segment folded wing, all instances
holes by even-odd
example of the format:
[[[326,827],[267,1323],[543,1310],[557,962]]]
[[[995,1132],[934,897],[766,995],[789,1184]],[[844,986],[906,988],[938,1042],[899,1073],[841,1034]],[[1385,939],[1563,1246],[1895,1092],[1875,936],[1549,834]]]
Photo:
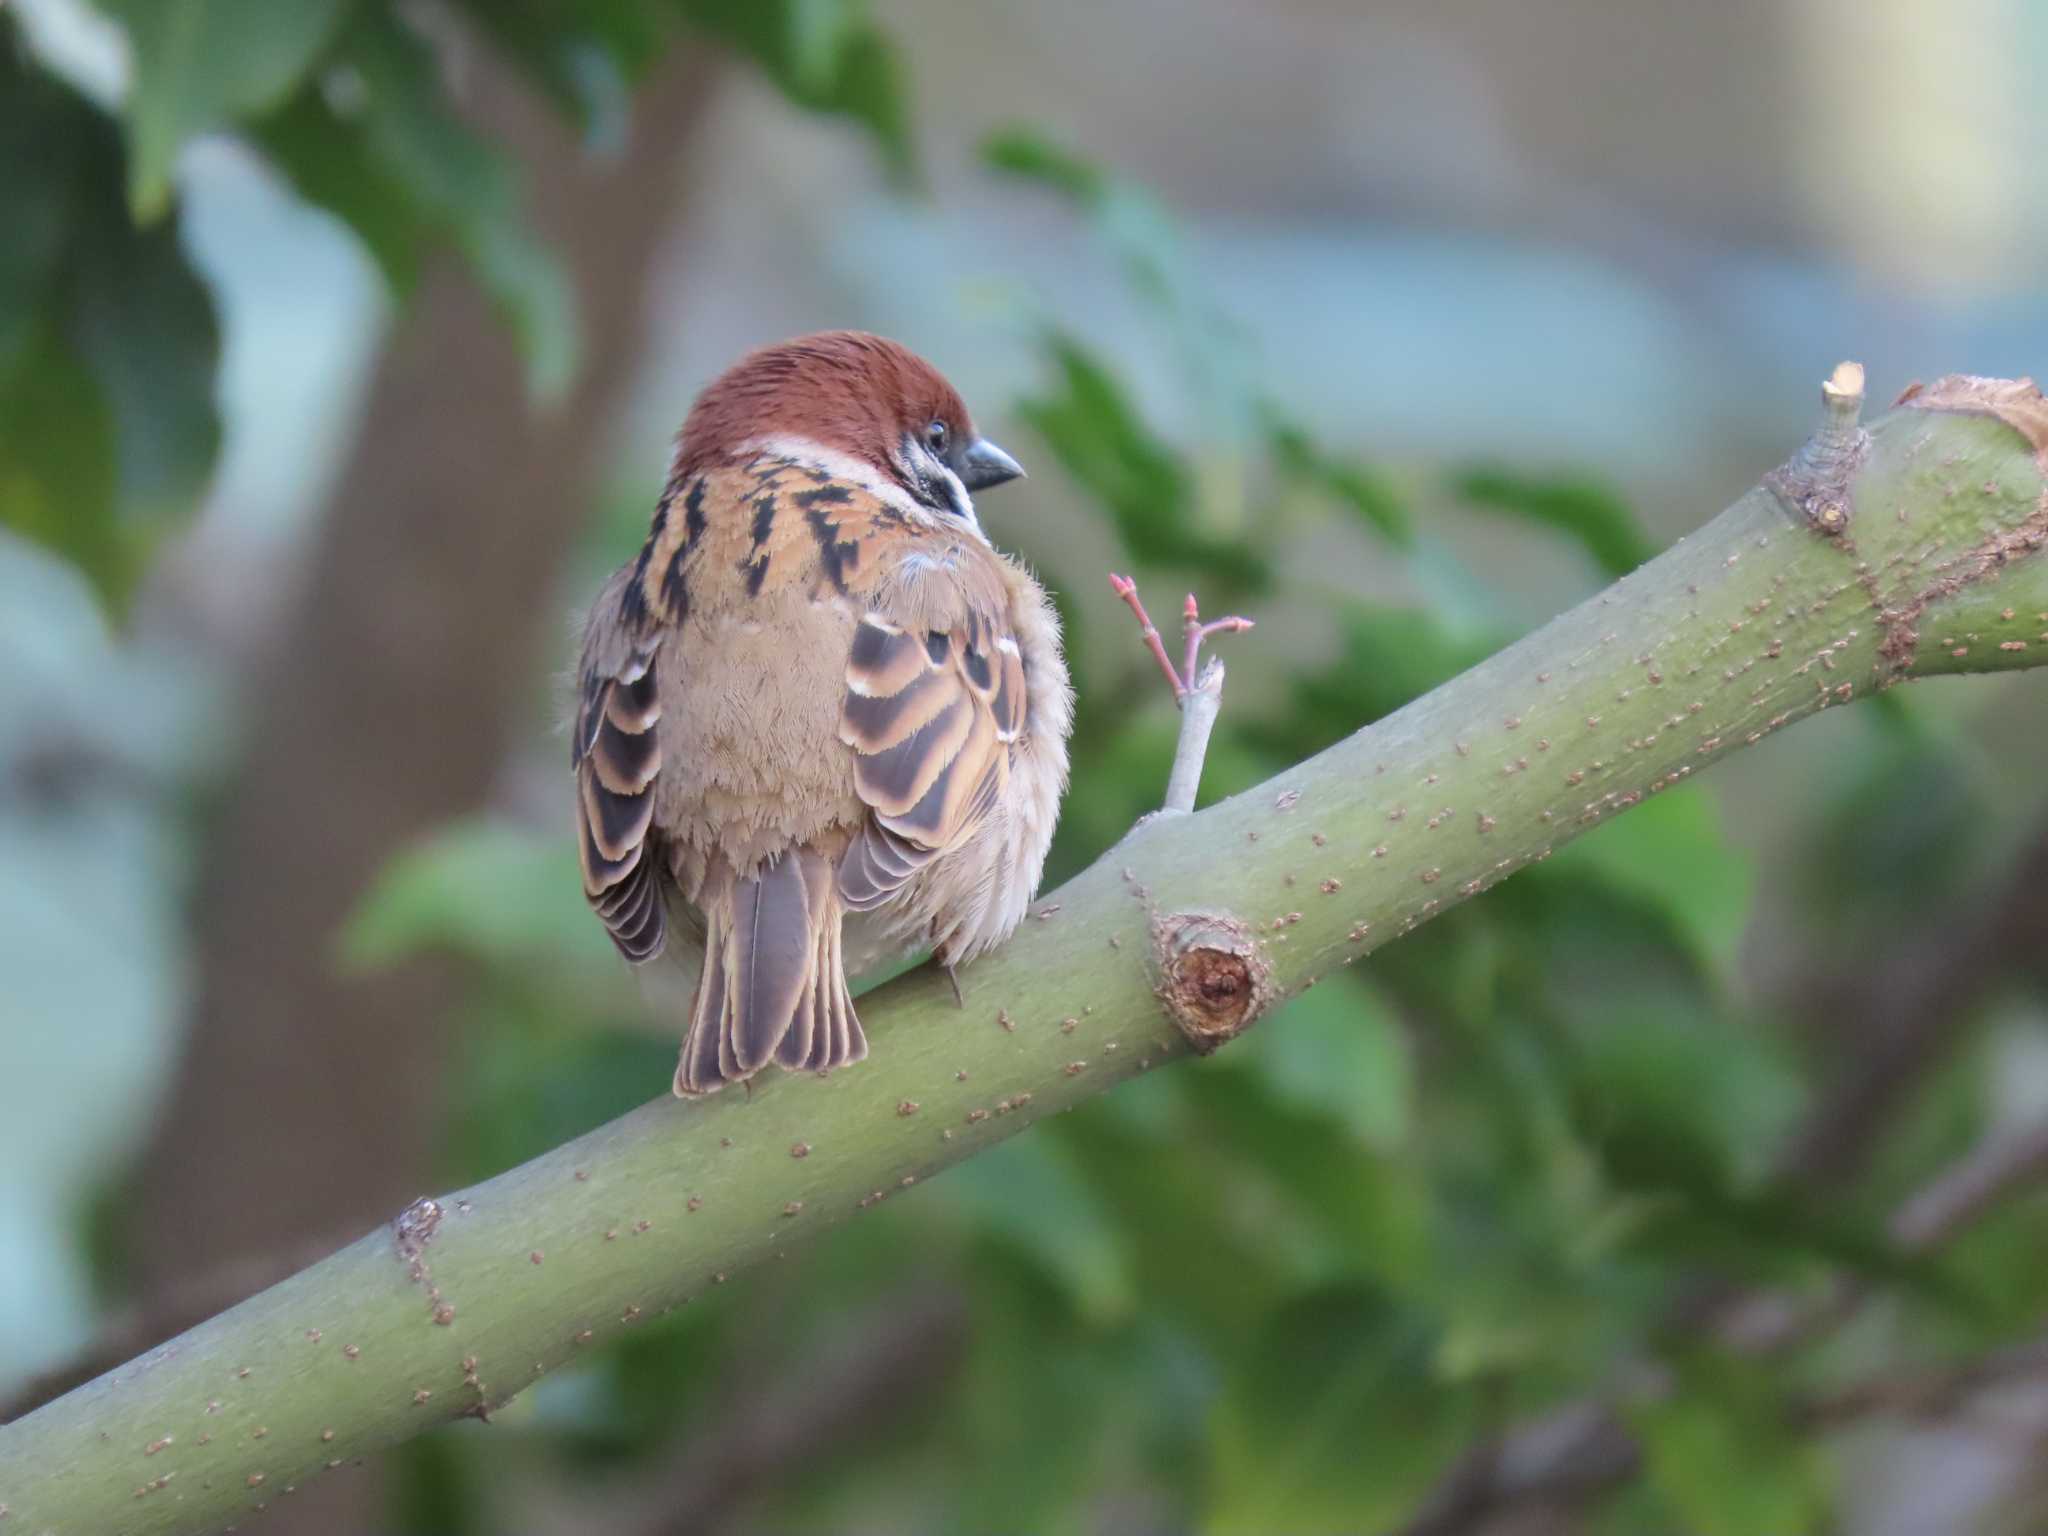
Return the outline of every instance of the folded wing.
[[[968,840],[995,806],[1007,785],[1011,752],[1024,730],[1026,698],[1023,664],[1016,641],[992,615],[971,610],[951,630],[925,630],[897,623],[884,613],[870,610],[855,629],[847,664],[840,739],[855,752],[856,790],[870,813],[839,866],[841,901],[852,910],[869,910],[883,902],[934,857]]]
[[[585,894],[620,950],[631,962],[647,961],[661,951],[666,926],[659,874],[658,837],[652,831],[655,780],[661,766],[657,677],[660,637],[636,635],[624,626],[619,599],[625,587],[617,577],[601,596],[588,625],[579,682],[579,703],[572,744],[572,766],[576,775],[580,856]]]

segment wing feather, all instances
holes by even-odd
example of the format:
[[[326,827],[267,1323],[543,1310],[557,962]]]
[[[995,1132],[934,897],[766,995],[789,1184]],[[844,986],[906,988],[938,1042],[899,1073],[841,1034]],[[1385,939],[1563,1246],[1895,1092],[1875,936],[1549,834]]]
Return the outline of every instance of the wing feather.
[[[856,789],[871,814],[839,864],[840,899],[852,910],[870,910],[882,903],[935,856],[966,841],[993,810],[1007,781],[1010,752],[1024,730],[1025,683],[1019,649],[1002,622],[971,608],[952,628],[922,631],[872,610],[857,625],[849,651],[840,736],[854,752]]]
[[[647,856],[658,835],[653,829],[654,783],[660,769],[658,668],[660,639],[627,622],[624,598],[631,580],[630,567],[607,585],[588,621],[578,688],[579,708],[572,741],[572,768],[577,779],[578,842],[585,894],[622,954],[635,963],[652,958],[664,944],[666,924],[660,859]]]

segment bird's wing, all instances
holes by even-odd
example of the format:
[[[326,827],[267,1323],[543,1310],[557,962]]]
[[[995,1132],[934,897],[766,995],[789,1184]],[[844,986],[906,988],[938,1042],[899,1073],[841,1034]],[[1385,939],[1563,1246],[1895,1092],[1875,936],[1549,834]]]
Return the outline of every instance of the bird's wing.
[[[1027,694],[1022,656],[999,605],[968,602],[949,624],[927,627],[871,607],[855,627],[847,662],[839,739],[854,751],[856,790],[870,813],[841,863],[839,882],[842,901],[856,912],[877,907],[935,855],[961,845],[977,829],[1007,788],[1011,751],[1025,729]]]
[[[635,568],[629,566],[616,574],[603,590],[587,621],[572,745],[572,766],[576,776],[581,866],[586,895],[620,951],[631,961],[646,961],[660,952],[666,932],[656,837],[651,836],[655,781],[661,765],[657,679],[661,633],[628,617]]]

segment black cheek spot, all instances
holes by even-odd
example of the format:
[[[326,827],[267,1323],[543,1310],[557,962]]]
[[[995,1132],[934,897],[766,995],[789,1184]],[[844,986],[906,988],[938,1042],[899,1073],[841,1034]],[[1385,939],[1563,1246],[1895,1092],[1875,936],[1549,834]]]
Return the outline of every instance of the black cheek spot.
[[[927,653],[934,666],[943,666],[946,662],[950,649],[950,637],[946,633],[934,631],[928,634],[926,640]]]
[[[771,494],[763,494],[755,499],[755,511],[751,530],[752,542],[757,549],[766,544],[772,533],[777,504],[776,498]]]

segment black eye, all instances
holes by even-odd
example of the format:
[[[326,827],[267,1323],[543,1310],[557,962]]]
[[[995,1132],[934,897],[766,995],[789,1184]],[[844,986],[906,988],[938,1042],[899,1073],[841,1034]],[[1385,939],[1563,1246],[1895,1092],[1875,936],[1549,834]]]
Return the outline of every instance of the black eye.
[[[949,437],[949,430],[945,421],[935,419],[928,424],[925,433],[928,445],[935,454],[943,453],[947,445]]]

